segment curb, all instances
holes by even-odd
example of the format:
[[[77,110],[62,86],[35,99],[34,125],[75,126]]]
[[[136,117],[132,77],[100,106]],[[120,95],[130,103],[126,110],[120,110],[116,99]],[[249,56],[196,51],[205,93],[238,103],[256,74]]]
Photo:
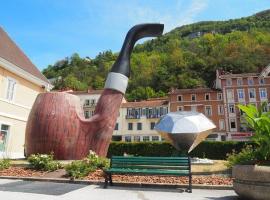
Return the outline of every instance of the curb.
[[[87,185],[99,185],[103,186],[104,182],[103,181],[77,180],[79,179],[74,180],[59,178],[50,178],[30,177],[24,177],[4,176],[0,176],[0,179],[11,179],[15,180],[34,181],[50,182],[59,183],[82,184]],[[155,184],[149,183],[134,183],[126,182],[128,183],[118,182],[119,183],[114,183],[114,186],[123,187],[147,188],[164,188],[168,189],[185,188],[189,186],[186,184],[177,184],[179,185],[173,184],[165,184],[159,183]],[[222,190],[233,190],[233,186],[231,185],[211,185],[193,184],[191,189],[201,189]]]

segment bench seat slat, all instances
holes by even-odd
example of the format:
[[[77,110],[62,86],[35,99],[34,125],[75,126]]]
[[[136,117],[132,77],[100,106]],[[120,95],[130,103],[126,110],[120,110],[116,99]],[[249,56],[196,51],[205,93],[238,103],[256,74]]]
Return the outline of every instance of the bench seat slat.
[[[118,165],[112,164],[111,168],[120,168],[137,169],[166,169],[170,170],[168,169],[175,170],[173,169],[178,170],[188,170],[189,168],[189,166],[168,166],[152,165],[123,165],[125,164],[121,165]]]
[[[153,165],[168,166],[189,166],[189,163],[161,163],[155,162],[157,163],[151,162],[132,162],[126,161],[128,162],[112,162],[112,164],[119,165],[146,165],[144,166],[151,165],[149,166]]]
[[[115,173],[119,173],[124,174],[129,173],[146,174],[151,174],[168,175],[185,175],[185,176],[189,174],[189,171],[187,170],[160,170],[154,169],[156,170],[146,169],[130,169],[122,168],[124,169],[116,168],[111,168],[108,170],[106,170],[106,172]]]
[[[155,159],[160,160],[166,159],[171,160],[188,160],[188,157],[149,157],[135,156],[137,157],[133,156],[112,156],[112,159],[127,159],[125,158],[140,159],[155,160]]]

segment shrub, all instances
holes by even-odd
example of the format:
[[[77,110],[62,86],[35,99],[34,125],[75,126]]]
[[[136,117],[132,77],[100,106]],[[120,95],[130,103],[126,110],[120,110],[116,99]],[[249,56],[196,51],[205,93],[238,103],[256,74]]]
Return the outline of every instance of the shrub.
[[[248,145],[246,147],[241,150],[241,152],[237,153],[233,151],[231,154],[228,154],[228,163],[226,164],[230,169],[233,165],[240,164],[255,164],[256,160],[255,156],[256,158],[255,152],[252,146]]]
[[[253,137],[252,136],[252,141],[256,144],[255,148],[250,148],[248,147],[242,150],[238,155],[236,154],[232,154],[228,156],[229,165],[232,166],[236,164],[245,164],[249,163],[256,164],[254,163],[263,164],[268,163],[269,165],[270,159],[270,112],[263,112],[264,109],[267,105],[267,103],[263,103],[262,106],[257,109],[255,106],[251,105],[245,106],[241,105],[237,106],[245,113],[245,118],[244,116],[245,121],[250,128],[254,130],[255,133]]]
[[[91,151],[90,151],[89,155],[84,159],[82,160],[74,161],[71,163],[65,166],[66,171],[68,176],[72,178],[81,178],[86,176],[91,172],[93,172],[97,170],[98,169],[104,169],[109,167],[109,160],[105,158],[97,156],[95,152]]]
[[[63,167],[61,165],[58,161],[54,161],[53,158],[53,154],[47,155],[49,154],[33,154],[28,157],[28,161],[33,168],[37,170],[48,171],[54,171]]]
[[[2,159],[4,160],[0,160],[0,170],[6,169],[10,167],[11,165],[11,163],[9,159]]]
[[[68,176],[74,178],[81,178],[86,176],[91,172],[93,172],[97,169],[95,167],[90,165],[88,162],[88,160],[77,160],[79,161],[74,161],[71,163],[65,166],[65,170],[66,170]]]
[[[174,148],[170,143],[166,142],[111,142],[108,153],[108,157],[119,155],[121,156],[125,153],[136,156],[179,156],[186,155],[186,151],[179,151]],[[222,142],[218,141],[204,141],[197,146],[189,155],[193,157],[207,158],[211,159],[222,160],[226,159],[228,153],[232,153],[233,151],[238,152],[247,144],[254,145],[253,143],[247,142],[242,142],[226,141]]]

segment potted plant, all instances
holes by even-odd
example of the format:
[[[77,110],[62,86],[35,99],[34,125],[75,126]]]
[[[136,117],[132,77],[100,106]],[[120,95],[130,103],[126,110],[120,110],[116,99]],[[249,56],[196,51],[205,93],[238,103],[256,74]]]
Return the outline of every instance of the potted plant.
[[[244,118],[248,126],[254,131],[254,135],[252,137],[253,145],[247,145],[239,154],[233,153],[228,157],[229,164],[232,168],[232,175],[234,179],[233,184],[234,189],[237,194],[244,199],[269,200],[270,198],[270,112],[264,112],[267,108],[267,103],[263,103],[258,109],[255,106],[251,105],[246,106],[242,105],[237,106],[244,112]]]

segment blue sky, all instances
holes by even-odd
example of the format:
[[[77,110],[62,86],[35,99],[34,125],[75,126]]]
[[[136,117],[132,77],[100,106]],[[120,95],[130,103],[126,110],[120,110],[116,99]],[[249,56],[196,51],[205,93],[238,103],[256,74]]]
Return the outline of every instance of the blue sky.
[[[165,31],[167,32],[178,26],[195,22],[209,20],[223,20],[248,16],[260,11],[270,8],[270,0],[147,0],[65,0],[9,0],[11,1],[1,1],[0,24],[12,38],[24,51],[39,69],[43,69],[49,64],[53,64],[57,61],[76,52],[80,54],[82,57],[87,56],[94,57],[100,52],[110,49],[114,51],[119,51],[126,33],[130,27],[138,23],[155,22],[165,23]]]

